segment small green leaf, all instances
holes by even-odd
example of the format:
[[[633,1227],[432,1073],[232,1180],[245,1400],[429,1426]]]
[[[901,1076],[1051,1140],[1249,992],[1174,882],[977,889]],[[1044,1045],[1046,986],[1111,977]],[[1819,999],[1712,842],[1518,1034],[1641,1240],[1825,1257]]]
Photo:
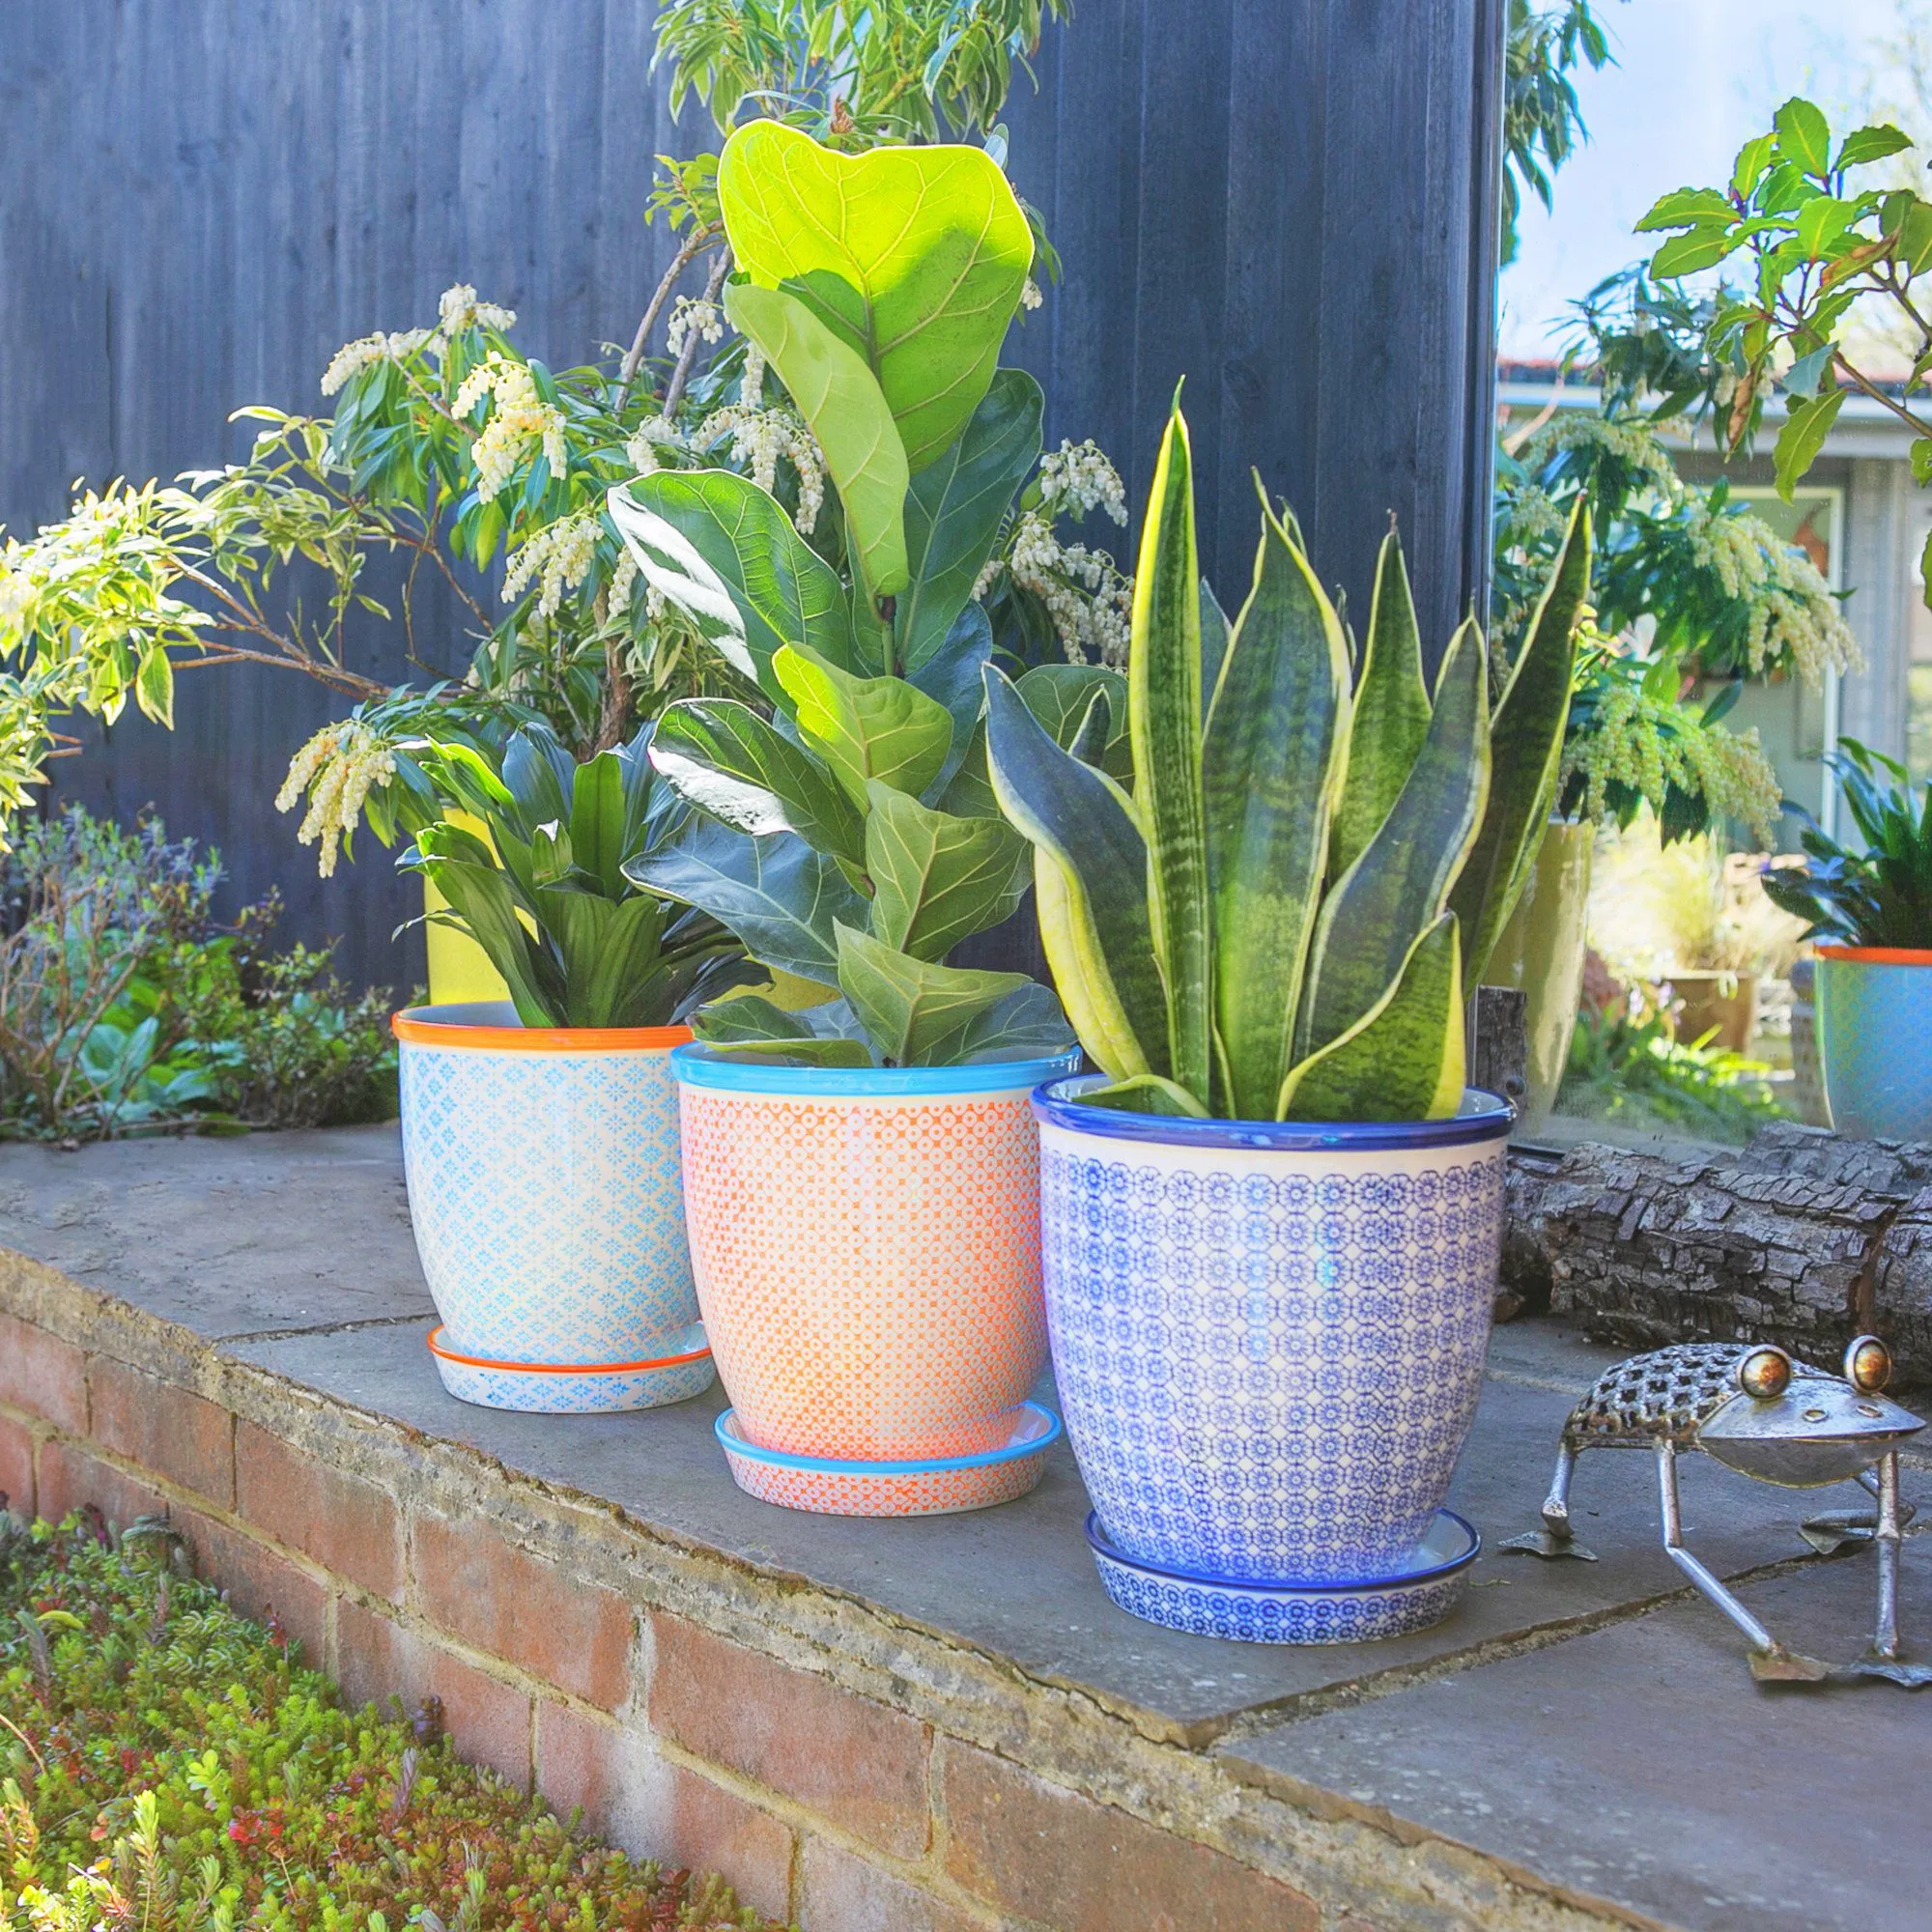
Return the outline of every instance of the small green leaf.
[[[1912,146],[1912,139],[1891,125],[1877,125],[1856,130],[1846,135],[1833,164],[1835,170],[1886,158]]]
[[[1784,378],[1784,386],[1789,393],[1799,396],[1809,396],[1815,393],[1822,376],[1830,368],[1835,352],[1830,343],[1796,359]]]
[[[1855,213],[1852,205],[1832,196],[1820,196],[1807,202],[1798,210],[1794,225],[1798,242],[1807,261],[1822,260],[1844,233]]]
[[[1721,262],[1732,252],[1742,239],[1727,229],[1699,228],[1674,237],[1663,244],[1651,259],[1648,271],[1654,279],[1670,279],[1700,271]]]
[[[171,663],[164,647],[156,643],[144,653],[139,663],[135,684],[137,704],[142,714],[169,729],[173,728],[173,702],[174,681]]]
[[[1822,176],[1828,171],[1831,154],[1829,121],[1814,103],[1796,96],[1778,107],[1774,117],[1779,156],[1810,175]]]
[[[1835,387],[1794,408],[1780,432],[1774,455],[1778,493],[1787,502],[1791,500],[1797,482],[1804,475],[1819,453],[1844,403],[1846,391]]]
[[[1684,187],[1666,194],[1657,201],[1636,225],[1636,233],[1695,226],[1703,227],[1715,222],[1728,224],[1736,218],[1737,211],[1728,198],[1718,189]]]
[[[1932,533],[1929,533],[1922,547],[1919,561],[1919,571],[1922,588],[1921,600],[1928,610],[1932,610]]]
[[[1732,178],[1733,190],[1741,197],[1747,199],[1751,196],[1771,160],[1776,147],[1776,136],[1768,133],[1752,137],[1742,146],[1736,157]]]
[[[842,922],[837,927],[838,984],[873,1046],[885,1061],[897,1065],[948,1065],[971,1023],[999,1001],[1032,983],[1025,975],[949,968],[912,957]]]
[[[801,1013],[787,1010],[756,994],[745,993],[718,1001],[705,1008],[692,1023],[696,1037],[708,1043],[746,1041],[790,1041],[814,1037],[811,1027]]]
[[[1932,484],[1932,437],[1920,437],[1910,445],[1910,461],[1914,482],[1922,488]]]

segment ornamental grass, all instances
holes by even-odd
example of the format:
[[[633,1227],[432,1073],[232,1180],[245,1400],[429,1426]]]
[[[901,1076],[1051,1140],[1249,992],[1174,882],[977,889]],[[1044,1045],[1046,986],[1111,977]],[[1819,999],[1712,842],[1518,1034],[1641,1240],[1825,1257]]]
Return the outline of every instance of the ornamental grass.
[[[436,1707],[345,1710],[330,1680],[300,1663],[286,1632],[238,1616],[212,1588],[184,1576],[182,1539],[158,1520],[135,1524],[116,1543],[96,1513],[24,1530],[0,1510],[0,1932],[646,1932],[646,1928],[781,1930],[738,1903],[722,1881],[633,1859],[585,1835],[493,1773],[462,1763],[441,1734]]]

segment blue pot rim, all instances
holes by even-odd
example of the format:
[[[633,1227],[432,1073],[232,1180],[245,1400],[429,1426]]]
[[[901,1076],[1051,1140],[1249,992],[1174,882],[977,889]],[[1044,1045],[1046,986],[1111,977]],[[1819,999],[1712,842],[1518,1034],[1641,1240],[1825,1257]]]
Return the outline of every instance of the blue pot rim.
[[[1420,1584],[1443,1579],[1473,1564],[1482,1551],[1481,1536],[1472,1523],[1455,1511],[1440,1507],[1435,1514],[1457,1524],[1469,1541],[1465,1551],[1426,1569],[1378,1577],[1288,1581],[1219,1577],[1207,1573],[1164,1566],[1126,1554],[1113,1545],[1098,1525],[1097,1510],[1090,1510],[1084,1523],[1085,1536],[1095,1554],[1106,1561],[1155,1578],[1198,1584],[1219,1590],[1271,1596],[1335,1596]]]
[[[1265,1150],[1299,1152],[1366,1151],[1454,1147],[1506,1139],[1517,1113],[1511,1102],[1478,1089],[1466,1088],[1459,1114],[1437,1121],[1377,1122],[1326,1122],[1207,1120],[1137,1114],[1079,1103],[1078,1094],[1108,1082],[1104,1074],[1084,1074],[1043,1082],[1032,1095],[1033,1112],[1040,1122],[1086,1136],[1184,1147]],[[672,1053],[673,1064],[687,1048]]]
[[[745,1061],[696,1042],[675,1047],[668,1056],[673,1074],[681,1085],[718,1091],[840,1099],[998,1093],[1033,1088],[1073,1071],[1081,1063],[1078,1048],[1058,1056],[939,1067],[815,1067]]]
[[[1042,1405],[1027,1399],[1015,1406],[1047,1420],[1048,1428],[1037,1436],[995,1450],[950,1458],[884,1461],[824,1458],[768,1450],[727,1431],[726,1425],[735,1415],[735,1407],[724,1409],[714,1420],[714,1435],[726,1453],[781,1468],[802,1471],[871,1475],[900,1475],[941,1473],[990,1466],[1042,1452],[1058,1441],[1065,1431],[1060,1417]]]

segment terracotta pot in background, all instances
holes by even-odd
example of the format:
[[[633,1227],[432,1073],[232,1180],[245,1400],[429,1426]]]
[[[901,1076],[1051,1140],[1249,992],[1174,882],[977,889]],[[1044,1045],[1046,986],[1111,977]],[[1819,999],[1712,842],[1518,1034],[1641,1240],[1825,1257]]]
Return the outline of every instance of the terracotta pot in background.
[[[1756,1027],[1757,988],[1755,979],[1745,973],[1671,968],[1661,984],[1664,997],[1681,1002],[1675,1021],[1677,1040],[1691,1045],[1716,1029],[1710,1045],[1742,1054],[1748,1052]]]

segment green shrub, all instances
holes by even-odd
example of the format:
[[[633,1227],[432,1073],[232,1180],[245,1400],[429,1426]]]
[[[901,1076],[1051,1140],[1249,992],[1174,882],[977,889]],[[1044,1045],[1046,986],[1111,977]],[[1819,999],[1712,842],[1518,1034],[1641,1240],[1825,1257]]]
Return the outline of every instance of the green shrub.
[[[0,1932],[386,1932],[415,1925],[427,1932],[650,1932],[650,1928],[777,1928],[736,1903],[724,1884],[638,1861],[588,1838],[492,1773],[464,1765],[438,1733],[437,1711],[343,1710],[328,1680],[299,1663],[285,1634],[240,1618],[208,1587],[178,1575],[179,1538],[158,1521],[134,1525],[118,1548],[79,1520],[19,1531],[0,1513]]]

